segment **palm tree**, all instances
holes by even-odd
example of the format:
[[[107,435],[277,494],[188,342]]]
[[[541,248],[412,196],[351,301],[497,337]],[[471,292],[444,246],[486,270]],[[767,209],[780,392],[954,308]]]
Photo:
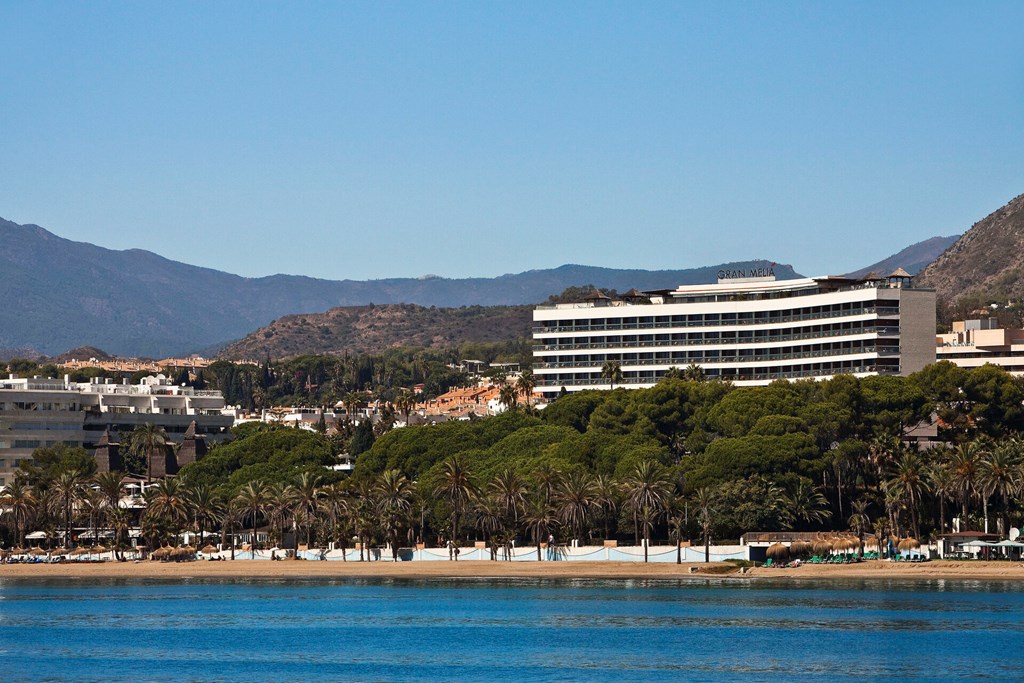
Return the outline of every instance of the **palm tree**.
[[[80,506],[82,512],[89,522],[89,527],[92,532],[92,538],[98,541],[100,528],[106,507],[104,495],[98,490],[84,485],[80,501]]]
[[[935,460],[927,470],[926,474],[929,486],[939,503],[939,534],[945,533],[946,527],[945,505],[952,492],[952,477],[948,464],[948,452],[936,456]]]
[[[690,363],[685,369],[683,373],[683,379],[690,381],[701,382],[705,381],[705,376],[703,368],[701,365],[694,363]]]
[[[435,489],[435,495],[445,499],[452,510],[452,518],[451,541],[457,543],[461,517],[469,504],[479,492],[473,480],[472,476],[461,455],[455,455],[443,462],[441,474],[441,482]]]
[[[550,504],[554,496],[560,485],[562,476],[561,472],[546,463],[542,463],[534,472],[532,478],[537,487],[537,492],[546,504]]]
[[[122,550],[124,546],[124,540],[131,524],[131,518],[129,512],[126,508],[119,507],[106,510],[107,520],[114,532],[113,545],[113,550],[118,560],[122,559]]]
[[[961,524],[967,523],[968,507],[971,499],[977,495],[982,456],[983,451],[979,442],[973,441],[961,444],[949,455],[948,465],[950,477],[950,489],[961,503]]]
[[[710,541],[714,528],[717,511],[717,492],[707,487],[701,487],[694,492],[694,501],[697,512],[697,520],[701,530],[705,551],[705,563],[710,562]]]
[[[354,417],[358,409],[363,404],[363,394],[354,391],[347,393],[343,399],[343,404],[346,411],[347,420],[350,422],[354,422]]]
[[[186,494],[187,504],[192,516],[195,529],[199,537],[197,547],[203,547],[205,543],[205,533],[208,523],[215,523],[223,508],[222,500],[212,487],[205,483],[201,483],[187,489]]]
[[[324,490],[324,495],[320,500],[320,507],[326,513],[330,525],[331,535],[341,547],[343,561],[347,561],[347,542],[352,523],[353,509],[350,503],[347,491],[342,481],[328,486]]]
[[[0,491],[0,506],[9,510],[13,520],[15,541],[19,545],[24,545],[27,523],[39,504],[39,500],[36,496],[34,491],[21,477],[17,476]]]
[[[497,558],[496,536],[504,529],[505,523],[503,507],[500,501],[493,497],[487,497],[478,500],[475,508],[477,529],[481,531],[490,550],[491,560],[496,562]]]
[[[61,472],[53,482],[49,490],[57,509],[61,512],[64,525],[64,544],[69,547],[71,542],[72,516],[75,507],[84,494],[86,478],[81,471],[74,469]]]
[[[504,516],[513,529],[517,527],[521,511],[525,503],[527,487],[526,482],[513,471],[506,468],[500,472],[490,484],[488,488],[491,497],[499,502]]]
[[[608,360],[602,365],[601,377],[609,382],[610,389],[614,389],[615,384],[622,382],[623,376],[621,365],[618,361]]]
[[[532,406],[532,398],[536,383],[535,377],[530,369],[525,369],[520,375],[516,382],[516,389],[526,400],[528,406]]]
[[[163,427],[149,423],[145,423],[134,430],[130,437],[130,448],[133,452],[146,458],[147,466],[147,482],[152,481],[152,466],[154,457],[160,456],[167,442],[167,436]]]
[[[290,515],[294,513],[294,487],[286,485],[280,481],[269,486],[267,504],[265,510],[269,526],[275,531],[276,543],[279,547],[286,547],[285,538],[285,527]]]
[[[168,478],[159,481],[155,485],[148,488],[145,493],[147,505],[147,511],[156,518],[164,520],[176,538],[182,527],[188,523],[189,515],[189,508],[186,489],[178,478]]]
[[[231,560],[235,560],[235,548],[236,544],[234,531],[239,526],[241,518],[241,510],[233,500],[225,504],[220,518],[221,524],[221,531],[222,547],[230,536],[231,542]]]
[[[318,506],[318,502],[323,494],[319,484],[322,480],[321,475],[306,471],[302,473],[296,483],[292,488],[293,499],[296,511],[304,512],[307,518],[312,518]],[[311,544],[311,524],[307,524],[306,531],[306,544],[308,548]]]
[[[393,561],[398,562],[398,541],[400,527],[403,521],[407,519],[412,506],[413,492],[413,485],[398,469],[389,469],[380,474],[376,486],[377,499],[376,503],[377,511],[384,523],[386,535],[392,551]]]
[[[686,535],[687,523],[687,518],[685,508],[681,506],[678,500],[674,502],[670,509],[669,524],[670,535],[677,548],[677,555],[676,560],[677,564],[681,564],[682,556],[681,550],[683,537]]]
[[[905,450],[900,452],[890,469],[891,475],[884,483],[885,490],[894,489],[905,502],[911,513],[911,522],[915,539],[920,535],[918,512],[919,505],[928,488],[924,466],[919,455],[915,451]]]
[[[515,409],[517,405],[518,392],[513,386],[505,384],[499,390],[499,402],[504,405],[507,411],[511,411]]]
[[[978,482],[982,496],[986,500],[993,495],[997,495],[1002,503],[1001,507],[1002,513],[996,523],[1000,534],[1008,534],[1009,514],[1009,504],[1011,497],[1020,491],[1022,482],[1022,470],[1018,447],[1015,443],[1007,441],[1001,444],[985,455],[980,464]]]
[[[618,509],[621,493],[620,486],[609,476],[599,473],[593,480],[593,501],[601,515],[604,526],[604,539],[609,539],[609,520],[614,518]]]
[[[623,483],[625,494],[625,503],[636,521],[642,523],[644,547],[644,562],[648,562],[648,549],[651,529],[654,523],[665,511],[671,495],[671,483],[663,467],[654,460],[640,460]]]
[[[120,472],[114,471],[100,473],[93,475],[93,480],[98,489],[104,496],[108,509],[113,510],[119,508],[127,490],[125,486],[123,476]]]
[[[813,486],[805,480],[801,479],[792,495],[784,497],[784,504],[790,517],[799,523],[808,524],[825,523],[832,516],[828,508],[828,501],[818,488]]]
[[[261,480],[256,479],[243,486],[234,500],[240,511],[243,519],[248,518],[251,522],[252,537],[251,542],[252,553],[254,558],[257,547],[257,525],[260,518],[266,511],[270,498],[270,491],[267,485]]]
[[[582,540],[585,528],[590,519],[591,515],[597,507],[594,498],[593,482],[588,475],[574,472],[563,479],[555,497],[556,514],[561,524],[567,527],[574,533],[577,540]]]
[[[867,514],[867,510],[869,503],[868,499],[860,498],[852,503],[852,513],[848,519],[848,525],[858,536],[860,547],[860,555],[863,555],[864,535],[864,531],[871,528],[871,520]]]
[[[678,380],[683,379],[683,370],[676,366],[670,366],[665,372],[662,376],[662,379],[667,380]]]
[[[541,496],[532,496],[527,502],[523,518],[526,530],[532,534],[537,550],[537,559],[541,561],[541,545],[551,534],[552,530],[557,522],[557,517],[545,498]]]
[[[402,389],[394,401],[395,408],[403,414],[405,423],[408,427],[411,412],[415,409],[416,403],[414,395],[407,389]]]

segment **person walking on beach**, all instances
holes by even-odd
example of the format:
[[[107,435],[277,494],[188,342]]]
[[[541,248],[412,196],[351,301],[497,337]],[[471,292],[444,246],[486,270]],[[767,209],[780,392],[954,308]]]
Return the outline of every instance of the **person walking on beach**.
[[[453,542],[449,539],[447,542],[447,546],[449,554],[449,559],[450,561],[454,559],[454,549],[455,547]]]

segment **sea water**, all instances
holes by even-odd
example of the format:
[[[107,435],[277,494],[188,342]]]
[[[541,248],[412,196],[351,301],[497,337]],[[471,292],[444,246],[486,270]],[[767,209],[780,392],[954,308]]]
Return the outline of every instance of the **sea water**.
[[[729,681],[734,680],[824,681],[998,679],[1024,679],[1024,591],[1014,582],[982,582],[651,580],[287,580],[245,581],[212,580],[0,581],[0,681],[310,681],[317,680],[486,681],[575,680],[612,681],[655,680]]]

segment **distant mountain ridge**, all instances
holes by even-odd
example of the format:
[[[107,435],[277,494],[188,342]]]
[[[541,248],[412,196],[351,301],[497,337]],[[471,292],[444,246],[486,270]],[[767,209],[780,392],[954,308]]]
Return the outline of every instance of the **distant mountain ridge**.
[[[937,258],[959,239],[959,235],[943,237],[936,236],[911,245],[881,261],[847,274],[850,277],[859,278],[872,272],[884,276],[901,267],[912,275],[916,275]]]
[[[715,281],[717,270],[765,267],[772,261],[756,260],[688,269],[655,271],[571,265],[488,278],[447,279],[437,277],[334,281],[289,275],[248,278],[170,260],[142,249],[113,250],[60,237],[36,225],[22,225],[0,218],[0,348],[31,349],[50,355],[87,344],[121,356],[164,357],[212,347],[240,338],[282,316],[306,312],[321,312],[341,306],[404,303],[443,307],[535,304],[571,286],[587,284],[624,291],[630,288],[657,289]],[[773,265],[779,280],[801,277],[788,265]]]

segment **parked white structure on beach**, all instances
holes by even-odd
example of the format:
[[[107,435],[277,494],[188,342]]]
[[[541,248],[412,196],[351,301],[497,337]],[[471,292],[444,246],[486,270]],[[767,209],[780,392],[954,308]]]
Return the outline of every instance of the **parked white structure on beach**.
[[[913,287],[911,277],[901,270],[887,277],[854,278],[826,277],[776,281],[773,273],[720,272],[717,284],[681,286],[674,290],[631,292],[616,301],[596,292],[582,302],[538,306],[534,312],[534,373],[538,391],[551,398],[564,387],[567,391],[610,387],[610,378],[601,375],[607,361],[617,363],[622,376],[615,384],[631,388],[651,387],[670,369],[699,365],[706,378],[730,381],[738,385],[763,385],[777,379],[823,379],[837,375],[910,374],[935,360],[935,290]]]

